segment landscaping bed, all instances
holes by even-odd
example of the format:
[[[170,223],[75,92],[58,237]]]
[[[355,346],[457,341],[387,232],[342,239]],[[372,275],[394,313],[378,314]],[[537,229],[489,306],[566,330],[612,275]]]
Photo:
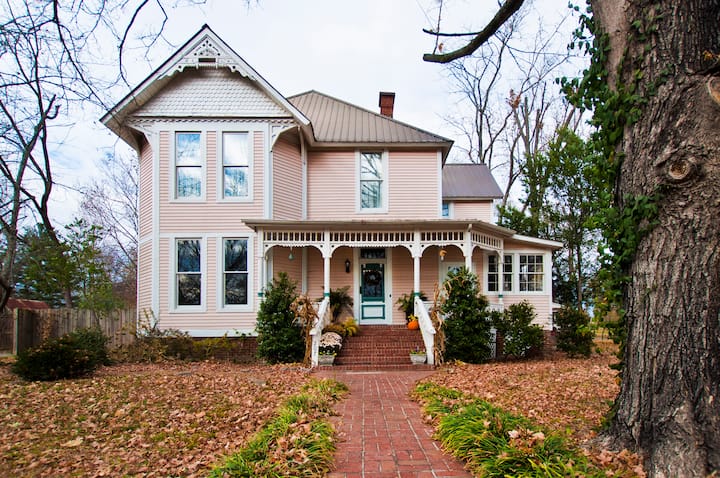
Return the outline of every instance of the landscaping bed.
[[[8,366],[0,366],[0,401],[4,410],[0,417],[0,468],[9,476],[39,477],[60,476],[100,477],[104,476],[183,477],[205,476],[212,467],[244,446],[250,437],[271,417],[282,402],[299,391],[309,380],[308,374],[296,366],[254,366],[207,362],[184,363],[167,362],[158,364],[121,365],[102,368],[91,378],[50,382],[25,382],[10,373]]]

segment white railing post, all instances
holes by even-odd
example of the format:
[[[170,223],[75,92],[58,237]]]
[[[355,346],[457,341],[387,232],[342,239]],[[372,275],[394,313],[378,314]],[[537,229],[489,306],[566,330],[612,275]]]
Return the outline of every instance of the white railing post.
[[[311,367],[317,367],[319,360],[319,349],[322,331],[330,322],[331,317],[329,303],[329,297],[325,296],[319,306],[317,318],[310,332],[312,338],[311,349]]]
[[[434,365],[434,336],[436,332],[430,318],[428,310],[423,302],[418,295],[415,295],[414,300],[414,311],[419,323],[420,329],[425,347],[427,358],[427,363],[430,365]]]

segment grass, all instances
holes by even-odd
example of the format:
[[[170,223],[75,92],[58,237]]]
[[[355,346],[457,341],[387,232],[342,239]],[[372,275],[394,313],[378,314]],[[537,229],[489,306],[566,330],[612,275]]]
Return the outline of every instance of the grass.
[[[281,477],[285,476],[304,477],[323,476],[332,469],[335,448],[334,439],[334,430],[327,418],[331,413],[331,407],[347,390],[346,386],[333,380],[315,380],[306,385],[300,393],[288,399],[278,411],[276,417],[251,439],[243,449],[226,459],[223,464],[213,469],[209,478],[240,477]]]
[[[430,383],[423,383],[416,388],[414,395],[423,405],[425,414],[431,416],[436,423],[436,437],[447,451],[466,462],[470,471],[477,477],[556,477],[581,476],[590,478],[611,476],[590,462],[584,454],[567,443],[564,437],[541,430],[526,418],[508,413],[486,401],[468,396],[460,392]]]

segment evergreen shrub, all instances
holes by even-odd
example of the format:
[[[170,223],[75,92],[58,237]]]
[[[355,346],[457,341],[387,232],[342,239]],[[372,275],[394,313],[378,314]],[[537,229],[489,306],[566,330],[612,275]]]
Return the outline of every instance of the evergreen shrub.
[[[523,301],[519,303],[510,305],[503,314],[499,315],[495,323],[496,330],[504,336],[504,346],[503,351],[504,355],[523,358],[542,348],[544,341],[544,335],[542,329],[538,326],[530,323],[537,317],[534,308],[528,301]]]
[[[86,376],[92,373],[101,365],[108,363],[107,344],[108,340],[99,329],[93,328],[91,329],[81,329],[61,337],[46,340],[38,347],[25,350],[19,353],[16,361],[12,368],[13,372],[26,380],[49,381]]]
[[[442,308],[442,312],[445,316],[444,324],[446,345],[445,358],[449,360],[455,359],[470,363],[480,363],[489,359],[491,355],[490,341],[491,337],[490,331],[493,321],[494,314],[488,309],[489,303],[486,297],[481,294],[477,276],[463,267],[457,271],[452,271],[444,284],[447,296]]]
[[[565,306],[558,311],[555,316],[555,323],[558,328],[557,343],[557,348],[571,356],[581,355],[586,357],[590,355],[592,349],[594,337],[594,332],[590,325],[590,317],[586,312],[580,309]]]
[[[305,350],[305,342],[302,332],[301,324],[299,324],[291,307],[297,296],[295,282],[290,279],[286,273],[280,272],[276,278],[268,285],[257,315],[257,323],[258,341],[257,350],[258,356],[270,363],[286,363],[302,361]]]

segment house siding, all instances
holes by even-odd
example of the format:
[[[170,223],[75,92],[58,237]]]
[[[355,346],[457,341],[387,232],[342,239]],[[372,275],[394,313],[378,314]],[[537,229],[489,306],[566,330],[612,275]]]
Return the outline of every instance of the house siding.
[[[389,168],[388,172],[389,190],[389,200],[388,217],[410,219],[425,219],[438,217],[440,206],[438,202],[437,183],[438,155],[436,151],[428,151],[400,152],[390,151],[389,156]]]
[[[137,308],[140,318],[144,320],[144,312],[149,313],[152,309],[152,245],[151,241],[141,241],[138,248],[138,285]]]
[[[334,151],[332,152],[314,152],[309,155],[308,166],[308,181],[307,192],[308,218],[312,220],[323,220],[354,217],[356,213],[355,208],[355,197],[356,191],[355,180],[355,151]]]
[[[138,198],[139,221],[138,225],[139,229],[139,238],[142,239],[149,236],[152,232],[152,210],[153,206],[152,202],[153,194],[153,153],[151,147],[147,142],[142,142],[139,165]]]
[[[292,143],[282,136],[276,143],[273,149],[273,219],[296,220],[301,219],[302,215],[302,165],[298,145]]]
[[[493,205],[492,201],[488,201],[484,202],[452,202],[452,219],[469,220],[480,220],[491,223],[493,222]]]

